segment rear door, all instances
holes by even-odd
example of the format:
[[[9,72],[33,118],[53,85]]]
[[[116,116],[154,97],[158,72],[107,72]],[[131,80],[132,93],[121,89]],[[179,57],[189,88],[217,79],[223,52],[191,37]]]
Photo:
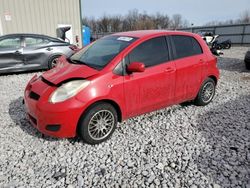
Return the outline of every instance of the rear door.
[[[17,67],[22,66],[23,60],[22,62],[22,57],[23,49],[21,46],[21,38],[19,37],[8,37],[10,38],[5,38],[0,40],[0,69],[7,69],[13,67]]]
[[[44,38],[27,36],[25,37],[24,38],[24,47],[25,45],[23,52],[24,63],[26,67],[35,67],[46,66],[42,68],[47,68],[47,65],[48,58],[52,53],[52,47],[50,47],[47,45],[51,42],[50,41]]]
[[[176,69],[176,86],[175,90],[176,104],[187,100],[191,100],[195,98],[198,91],[200,87],[202,80],[202,71],[206,58],[205,54],[203,52],[201,47],[196,39],[190,36],[176,35],[170,37],[172,42],[175,59]]]
[[[128,74],[124,78],[124,87],[125,99],[127,108],[128,116],[132,116],[155,110],[165,106],[171,103],[173,99],[174,95],[175,77],[175,64],[169,58],[168,47],[166,42],[166,38],[163,36],[147,40],[135,48],[130,52],[126,58],[128,64],[134,62],[140,62],[144,63],[146,67],[145,72]]]

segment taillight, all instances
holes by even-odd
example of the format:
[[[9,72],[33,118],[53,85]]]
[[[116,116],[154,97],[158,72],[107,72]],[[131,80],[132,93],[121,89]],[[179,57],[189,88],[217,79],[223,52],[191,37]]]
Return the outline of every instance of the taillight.
[[[74,45],[69,46],[70,49],[74,51],[77,51],[78,49],[78,47]]]

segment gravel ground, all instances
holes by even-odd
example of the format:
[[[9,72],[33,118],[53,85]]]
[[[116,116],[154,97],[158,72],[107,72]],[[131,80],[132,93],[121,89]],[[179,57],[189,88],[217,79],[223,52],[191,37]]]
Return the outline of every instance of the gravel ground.
[[[44,136],[35,130],[27,121],[22,103],[23,90],[27,82],[34,73],[0,76],[0,95],[1,99],[0,108],[0,187],[126,187],[212,187],[216,188],[223,187],[237,187],[250,188],[250,73],[245,70],[243,60],[247,47],[235,47],[230,50],[225,51],[225,55],[219,58],[218,64],[221,71],[221,78],[219,82],[216,95],[212,103],[205,107],[198,107],[190,104],[182,105],[177,105],[131,119],[119,124],[118,128],[113,135],[107,142],[93,146],[85,144],[78,139],[56,139]]]

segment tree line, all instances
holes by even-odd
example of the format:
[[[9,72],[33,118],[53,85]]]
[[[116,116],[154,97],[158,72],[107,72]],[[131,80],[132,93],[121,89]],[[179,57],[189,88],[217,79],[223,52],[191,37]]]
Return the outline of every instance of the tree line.
[[[240,15],[238,19],[231,19],[224,21],[212,21],[205,24],[205,26],[223,25],[236,24],[246,24],[250,23],[250,11],[248,10],[244,10],[246,11],[243,11]]]
[[[94,33],[117,32],[136,30],[157,29],[165,29],[167,28],[172,29],[176,29],[186,27],[190,26],[189,25],[188,21],[183,18],[180,14],[175,14],[171,17],[170,17],[166,14],[157,13],[155,14],[150,15],[146,12],[145,11],[141,13],[136,9],[132,10],[130,10],[127,15],[123,16],[119,15],[112,15],[114,16],[105,15],[98,19],[94,18],[95,17],[88,18],[84,18],[83,21],[83,25],[89,26]]]
[[[140,12],[136,9],[129,11],[125,16],[119,15],[103,15],[102,17],[98,18],[91,17],[83,18],[83,25],[89,26],[93,33],[119,32],[135,30],[159,29],[172,29],[174,30],[187,27],[191,27],[193,25],[190,23],[179,14],[175,14],[171,17],[166,14],[158,13],[149,15],[147,12]],[[250,23],[250,11],[247,10],[242,12],[238,19],[233,20],[219,21],[211,21],[203,25],[205,26],[220,25],[229,24]]]

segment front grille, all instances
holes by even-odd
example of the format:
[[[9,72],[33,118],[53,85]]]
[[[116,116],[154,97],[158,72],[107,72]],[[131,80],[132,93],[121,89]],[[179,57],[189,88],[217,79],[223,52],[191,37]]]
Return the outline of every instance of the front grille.
[[[33,124],[37,125],[37,121],[34,117],[29,114],[28,113],[29,118],[32,122]]]
[[[30,98],[35,100],[39,100],[40,96],[41,95],[36,94],[35,92],[31,91],[29,95]]]

